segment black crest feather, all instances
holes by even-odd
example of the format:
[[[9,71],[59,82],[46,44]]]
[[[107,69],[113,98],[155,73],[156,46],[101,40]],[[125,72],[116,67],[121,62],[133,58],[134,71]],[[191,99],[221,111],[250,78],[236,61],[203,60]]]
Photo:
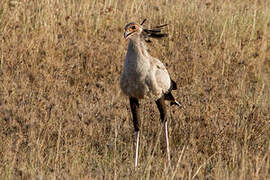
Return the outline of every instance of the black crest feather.
[[[144,19],[141,24],[142,26],[144,24],[147,19]]]
[[[157,39],[165,37],[169,36],[167,35],[169,34],[165,33],[160,32],[162,31],[162,27],[163,28],[169,24],[162,24],[164,25],[160,25],[155,27],[151,29],[143,29],[143,35],[146,42],[150,42],[152,41],[148,38],[155,38]],[[141,24],[142,25],[146,20],[145,18]]]

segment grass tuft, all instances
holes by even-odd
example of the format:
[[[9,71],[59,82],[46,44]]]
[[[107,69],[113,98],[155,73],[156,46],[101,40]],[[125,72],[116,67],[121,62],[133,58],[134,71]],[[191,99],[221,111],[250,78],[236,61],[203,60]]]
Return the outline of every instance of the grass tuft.
[[[0,179],[7,179],[44,179],[178,179],[270,179],[270,106],[269,102],[270,92],[270,5],[267,0],[205,1],[200,0],[124,1],[115,0],[93,1],[84,0],[70,1],[37,1],[0,0]],[[141,112],[144,116],[141,125],[141,141],[139,161],[139,167],[136,171],[133,166],[134,150],[134,136],[128,100],[119,93],[119,77],[122,70],[127,44],[123,37],[123,28],[125,24],[132,21],[141,22],[144,18],[148,19],[146,27],[167,23],[168,38],[160,41],[155,41],[149,46],[151,54],[161,60],[166,66],[179,88],[174,94],[184,106],[183,110],[172,106],[169,110],[169,130],[172,154],[172,168],[168,171],[164,144],[158,112],[153,102],[143,101]]]

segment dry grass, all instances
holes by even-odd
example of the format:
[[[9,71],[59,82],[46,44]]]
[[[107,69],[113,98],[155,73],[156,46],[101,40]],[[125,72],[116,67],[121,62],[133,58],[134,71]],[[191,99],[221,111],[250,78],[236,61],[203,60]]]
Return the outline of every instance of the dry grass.
[[[0,179],[161,179],[270,179],[270,173],[270,6],[269,0],[206,1],[202,0],[123,1],[117,0],[90,1],[86,0],[40,1],[36,0],[0,0]],[[172,153],[172,169],[168,171],[158,111],[153,102],[143,101],[141,111],[144,115],[141,127],[140,163],[138,170],[133,170],[134,137],[128,100],[119,95],[119,79],[128,42],[123,39],[123,26],[130,21],[140,21],[144,18],[148,19],[147,26],[169,23],[167,30],[171,36],[161,41],[155,41],[150,46],[151,54],[161,59],[166,65],[173,79],[178,83],[179,89],[174,93],[185,107],[181,109],[172,106],[169,111],[169,129]]]

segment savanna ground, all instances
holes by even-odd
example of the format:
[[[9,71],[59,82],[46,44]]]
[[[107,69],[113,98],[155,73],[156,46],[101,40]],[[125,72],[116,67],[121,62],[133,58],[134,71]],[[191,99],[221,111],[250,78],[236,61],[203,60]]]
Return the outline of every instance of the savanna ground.
[[[0,179],[161,179],[270,179],[270,9],[270,2],[266,0],[237,0],[233,1],[175,0],[148,1],[138,0],[129,1],[111,0],[98,1],[94,0],[40,0],[0,0]],[[141,140],[139,166],[136,171],[133,164],[134,152],[134,135],[128,99],[119,93],[119,78],[123,65],[127,43],[123,36],[123,26],[130,21],[140,22],[145,18],[149,19],[144,26],[149,27],[166,23],[170,25],[164,30],[169,33],[169,37],[162,40],[154,40],[148,46],[152,55],[163,61],[179,88],[173,93],[185,108],[170,107],[168,120],[172,155],[172,168],[168,170],[161,123],[159,119],[159,114],[154,102],[142,101],[141,110],[143,117],[141,124]]]

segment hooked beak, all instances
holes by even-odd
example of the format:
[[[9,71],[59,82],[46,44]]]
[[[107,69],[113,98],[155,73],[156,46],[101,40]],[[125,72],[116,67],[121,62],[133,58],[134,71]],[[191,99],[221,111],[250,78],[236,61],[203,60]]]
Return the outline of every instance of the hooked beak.
[[[127,39],[128,39],[128,37],[134,32],[124,32],[124,38]]]

